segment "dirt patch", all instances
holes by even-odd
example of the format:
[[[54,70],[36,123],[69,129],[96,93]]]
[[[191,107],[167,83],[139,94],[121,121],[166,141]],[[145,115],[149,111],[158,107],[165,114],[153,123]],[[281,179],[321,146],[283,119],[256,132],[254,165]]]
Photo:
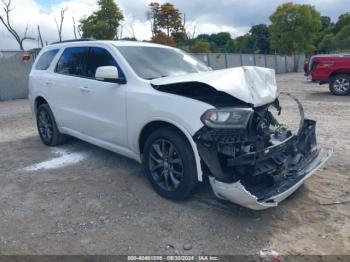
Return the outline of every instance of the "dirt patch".
[[[141,166],[133,161],[75,139],[60,148],[46,148],[38,138],[34,120],[26,100],[0,102],[0,254],[231,254],[259,254],[273,251],[279,254],[350,254],[350,135],[350,97],[334,97],[328,91],[328,87],[310,83],[300,74],[286,74],[277,77],[280,90],[295,94],[304,105],[307,117],[317,120],[317,131],[319,146],[334,147],[334,155],[325,167],[306,182],[304,186],[278,207],[259,212],[250,210],[215,199],[207,182],[202,184],[193,198],[183,202],[173,202],[162,199],[154,193],[143,174]],[[69,164],[61,165],[60,158],[72,160]]]

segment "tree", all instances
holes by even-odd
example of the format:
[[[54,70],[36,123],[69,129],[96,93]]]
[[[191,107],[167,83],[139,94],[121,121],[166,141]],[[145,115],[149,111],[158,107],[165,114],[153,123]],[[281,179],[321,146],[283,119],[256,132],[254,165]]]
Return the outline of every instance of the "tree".
[[[151,2],[149,6],[150,6],[150,10],[147,14],[147,18],[150,20],[152,29],[152,39],[160,39],[165,40],[164,34],[160,35],[162,32],[166,34],[167,38],[173,38],[174,42],[179,42],[184,41],[187,37],[185,29],[182,18],[182,14],[173,5],[169,3],[165,3],[161,5],[155,2]]]
[[[26,27],[23,36],[21,37],[17,31],[12,27],[12,25],[10,17],[10,13],[13,9],[11,6],[11,0],[9,0],[6,2],[5,0],[1,0],[1,1],[3,5],[3,9],[5,13],[5,19],[1,14],[0,16],[0,20],[7,30],[15,39],[18,44],[21,51],[23,51],[24,50],[23,43],[26,40],[35,40],[35,38],[27,36],[28,28],[28,24]]]
[[[183,27],[181,14],[178,9],[177,9],[170,3],[166,3],[162,5],[161,4],[160,9],[158,14],[159,16],[158,21],[158,25],[160,28],[165,29],[168,36],[170,36],[179,32],[183,32],[184,31],[184,27]]]
[[[346,12],[348,13],[345,13],[339,16],[334,28],[334,33],[336,34],[342,30],[344,26],[350,25],[350,12]]]
[[[335,50],[335,39],[333,34],[331,32],[330,34],[326,34],[323,38],[319,44],[319,51],[326,53],[328,53]]]
[[[173,37],[169,36],[165,33],[163,32],[161,32],[151,38],[151,41],[154,43],[162,44],[164,45],[173,46],[175,45],[175,41]]]
[[[346,25],[348,26],[345,26],[336,34],[335,39],[335,45],[338,50],[350,50],[350,25]]]
[[[260,53],[265,53],[265,54],[270,52],[270,47],[269,38],[270,34],[269,33],[268,26],[264,24],[259,24],[251,27],[250,32],[249,30],[250,36],[250,40],[255,51],[257,51]]]
[[[134,29],[135,22],[135,18],[134,16],[130,16],[129,18],[128,16],[124,23],[125,28],[129,34],[129,38],[134,39],[136,39],[135,32],[135,27]]]
[[[208,40],[216,51],[221,52],[225,51],[224,48],[226,46],[227,42],[231,40],[231,36],[230,33],[226,32],[220,32],[216,34],[211,34]]]
[[[134,37],[124,37],[120,40],[131,41],[136,41],[138,40]]]
[[[232,39],[228,41],[225,47],[225,49],[227,53],[234,53],[239,51],[238,49],[237,51],[236,42],[234,39]]]
[[[195,41],[194,45],[190,46],[190,51],[194,53],[209,53],[211,48],[211,46],[209,42],[201,40],[196,40],[198,41]]]
[[[228,44],[232,39],[230,33],[226,32],[220,32],[216,34],[215,33],[208,35],[210,34],[199,34],[195,40],[199,41],[208,42],[209,42],[211,51],[216,52],[226,52],[226,47]]]
[[[301,4],[286,3],[279,6],[275,12],[270,17],[271,24],[270,27],[270,39],[271,47],[276,50],[283,53],[288,53],[310,51],[316,48],[313,44],[318,32],[319,32],[321,25],[321,20],[319,12],[317,12],[313,6],[309,5]]]
[[[80,20],[80,28],[82,32],[82,38],[108,39],[110,40],[118,38],[118,27],[120,26],[120,22],[124,19],[124,17],[121,11],[117,5],[113,0],[98,0],[99,9],[88,17]]]
[[[189,30],[187,25],[185,28],[187,35],[187,40],[191,40],[195,38],[197,26],[198,25],[197,22],[193,22],[191,23],[191,27]]]
[[[160,31],[158,27],[159,22],[159,18],[160,4],[156,2],[152,2],[149,6],[150,6],[150,10],[147,13],[147,18],[150,22],[151,26],[152,37],[158,34]]]
[[[210,41],[209,38],[210,40],[210,35],[208,34],[200,34],[195,38],[198,40],[206,41],[209,42]]]
[[[78,37],[78,35],[81,39],[81,33],[79,28],[80,27],[76,25],[76,22],[74,17],[72,17],[73,27],[73,33],[76,40]]]
[[[331,21],[330,17],[326,16],[321,16],[321,27],[314,41],[315,45],[320,52],[330,52],[326,50],[334,50],[334,35],[333,33],[334,29],[334,25]],[[327,48],[326,44],[333,44]]]
[[[59,38],[59,42],[62,42],[62,33],[64,18],[65,18],[64,15],[68,8],[62,8],[60,12],[60,21],[58,24],[56,17],[55,20],[56,26],[58,33]]]
[[[331,26],[332,26],[331,18],[327,16],[321,16],[321,31],[322,31]]]
[[[252,39],[250,34],[249,33],[242,36],[240,36],[234,39],[236,48],[237,51],[243,53],[249,53],[254,52],[254,49]]]
[[[44,45],[41,33],[40,27],[38,24],[37,28],[38,34],[38,43],[39,43],[41,48],[45,47],[44,46]]]

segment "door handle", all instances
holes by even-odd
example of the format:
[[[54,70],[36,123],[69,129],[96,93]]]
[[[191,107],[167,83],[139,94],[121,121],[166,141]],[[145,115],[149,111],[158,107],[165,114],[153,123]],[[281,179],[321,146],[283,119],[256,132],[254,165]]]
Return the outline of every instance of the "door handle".
[[[87,93],[91,91],[90,90],[88,87],[84,86],[83,86],[79,88],[81,89],[79,90],[83,93]]]
[[[45,80],[45,85],[48,86],[52,86],[53,84],[53,82],[49,80],[47,80],[46,82]]]

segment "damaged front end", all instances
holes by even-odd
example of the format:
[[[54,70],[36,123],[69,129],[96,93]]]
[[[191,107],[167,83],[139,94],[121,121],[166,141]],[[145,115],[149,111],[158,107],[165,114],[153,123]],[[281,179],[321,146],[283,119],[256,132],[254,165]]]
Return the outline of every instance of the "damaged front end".
[[[294,132],[287,126],[279,122],[278,117],[282,111],[277,98],[273,103],[257,107],[233,108],[229,111],[206,112],[202,120],[205,125],[194,136],[203,165],[209,174],[210,182],[215,194],[219,197],[253,209],[263,209],[274,206],[297,190],[303,182],[328,160],[332,153],[331,149],[317,149],[315,131],[317,122],[304,118],[304,112],[301,104],[296,98],[286,93],[280,93],[292,98],[296,103],[300,114],[299,128]],[[230,125],[220,125],[220,120],[224,119]]]

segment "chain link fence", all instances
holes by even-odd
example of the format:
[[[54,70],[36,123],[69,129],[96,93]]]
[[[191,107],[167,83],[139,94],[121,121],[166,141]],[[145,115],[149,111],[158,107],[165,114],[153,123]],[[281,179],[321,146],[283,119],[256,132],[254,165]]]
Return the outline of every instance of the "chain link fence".
[[[240,66],[260,66],[274,69],[278,73],[300,72],[303,71],[303,64],[305,59],[304,55],[287,56],[283,55],[263,55],[255,54],[207,53],[199,54],[191,54],[215,70]],[[30,52],[30,53],[15,51],[0,51],[0,100],[6,100],[26,98],[28,94],[28,76],[36,56],[38,52]]]

